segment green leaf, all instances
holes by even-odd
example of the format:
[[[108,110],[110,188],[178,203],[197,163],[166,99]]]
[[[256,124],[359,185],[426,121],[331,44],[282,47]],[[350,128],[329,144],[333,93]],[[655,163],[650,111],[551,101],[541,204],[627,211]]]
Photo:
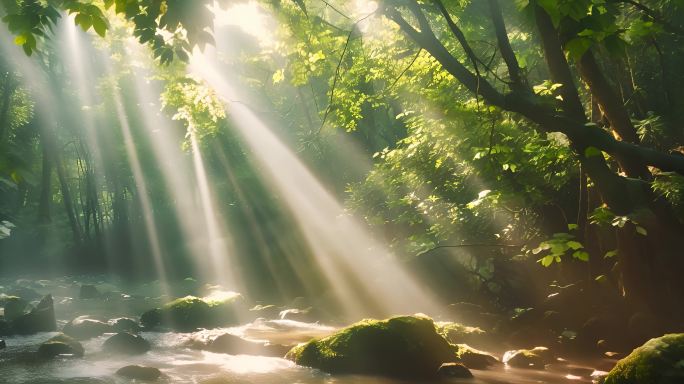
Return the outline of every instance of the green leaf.
[[[105,37],[107,29],[107,23],[105,19],[98,17],[93,17],[92,20],[92,24],[93,28],[97,34],[101,37]]]
[[[554,256],[549,255],[538,260],[538,262],[540,262],[542,266],[547,267],[548,267],[553,263],[555,259]]]
[[[27,38],[25,34],[21,34],[21,35],[16,36],[14,42],[15,40],[15,44],[21,46],[25,44],[27,40]]]
[[[647,230],[643,227],[637,225],[636,228],[636,232],[641,235],[646,236],[647,236]]]
[[[584,55],[594,43],[591,39],[583,37],[578,37],[572,39],[565,44],[565,49],[571,57],[575,60],[581,59]]]
[[[611,250],[613,251],[608,251],[604,256],[604,258],[610,258],[614,257],[618,255],[618,251],[616,250]]]
[[[558,0],[537,0],[539,5],[543,8],[550,17],[554,26],[554,27],[558,27],[560,23],[561,19],[561,14],[558,2]]]
[[[86,31],[91,27],[93,23],[92,18],[88,15],[84,13],[80,13],[75,16],[75,24],[80,26],[84,31]]]
[[[576,241],[568,241],[567,244],[568,247],[573,250],[577,250],[583,248],[583,245],[580,243]]]
[[[588,252],[582,250],[578,250],[573,253],[573,257],[579,260],[583,261],[587,261],[589,260],[589,256]]]

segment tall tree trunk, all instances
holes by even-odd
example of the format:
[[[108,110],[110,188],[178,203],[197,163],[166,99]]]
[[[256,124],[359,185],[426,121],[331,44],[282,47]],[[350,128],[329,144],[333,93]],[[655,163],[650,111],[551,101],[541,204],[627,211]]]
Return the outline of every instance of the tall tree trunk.
[[[6,72],[3,84],[3,92],[1,96],[0,103],[0,143],[4,143],[6,137],[9,132],[10,126],[9,115],[11,104],[11,97],[13,93],[16,88],[16,83],[9,72]]]
[[[79,223],[75,211],[69,187],[67,175],[59,153],[57,141],[51,128],[48,123],[39,121],[40,126],[42,127],[40,135],[45,145],[58,177],[64,207],[70,226],[75,244],[81,243],[81,232]]]
[[[587,84],[597,103],[609,122],[613,131],[619,139],[625,141],[636,144],[640,142],[637,132],[632,122],[628,112],[619,96],[615,93],[596,60],[593,52],[587,51],[578,62],[578,67],[582,78]],[[620,164],[628,176],[649,180],[653,177],[646,166],[636,159],[623,157],[619,159]]]
[[[51,220],[50,205],[52,198],[52,161],[51,161],[45,140],[41,136],[42,156],[42,165],[41,188],[38,212],[38,219],[40,224],[48,224]]]

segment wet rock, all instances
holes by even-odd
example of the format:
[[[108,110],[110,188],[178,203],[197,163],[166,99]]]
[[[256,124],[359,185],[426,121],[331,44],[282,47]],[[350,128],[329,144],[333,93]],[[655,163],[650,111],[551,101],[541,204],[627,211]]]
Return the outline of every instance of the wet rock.
[[[209,351],[217,353],[224,353],[234,355],[242,354],[247,355],[278,357],[282,357],[287,353],[290,348],[283,346],[256,342],[247,340],[231,334],[226,333],[211,341],[207,347]]]
[[[436,377],[439,366],[447,362],[455,362],[455,356],[451,346],[437,331],[432,319],[420,316],[403,316],[384,320],[364,320],[341,330],[330,336],[320,339],[314,339],[291,350],[285,357],[301,365],[316,368],[326,372],[338,374],[368,374],[412,379]]]
[[[47,341],[41,344],[37,352],[38,356],[43,359],[50,359],[62,355],[70,355],[76,357],[82,357],[84,354],[84,348],[78,341],[64,334],[60,334],[53,337]]]
[[[9,296],[4,298],[4,316],[6,320],[11,321],[21,316],[25,313],[25,310],[29,303],[25,300],[19,297],[15,296]]]
[[[219,336],[210,342],[207,349],[212,352],[230,354],[235,355],[239,354],[254,355],[259,355],[263,345],[258,343],[246,340],[234,335],[227,333]]]
[[[602,384],[604,384],[606,378],[608,374],[609,373],[605,371],[595,370],[590,374],[590,378],[591,378],[593,383]]]
[[[13,289],[8,292],[10,296],[16,296],[28,301],[38,300],[44,296],[35,290],[27,287],[18,287]]]
[[[473,376],[469,369],[464,365],[460,363],[444,363],[438,368],[437,375],[442,378],[472,378]]]
[[[156,380],[161,376],[161,372],[159,369],[152,367],[148,367],[136,365],[129,365],[131,366],[126,366],[116,371],[116,374],[129,379],[147,381],[152,381]]]
[[[79,298],[80,299],[96,299],[101,297],[102,295],[101,294],[95,285],[89,285],[85,284],[80,287]]]
[[[621,384],[644,383],[673,384],[684,382],[684,333],[670,334],[650,340],[640,347],[636,348],[626,357],[618,362],[605,379],[605,384]]]
[[[225,300],[206,300],[191,296],[177,299],[165,305],[161,308],[154,309],[146,312],[141,316],[141,323],[146,328],[153,328],[161,326],[168,327],[181,332],[193,331],[200,328],[213,328],[221,326],[237,324],[236,305],[239,296],[232,297]]]
[[[141,323],[144,328],[152,329],[156,327],[161,326],[163,321],[162,314],[162,310],[159,308],[154,308],[156,309],[149,310],[142,314],[140,320]]]
[[[504,363],[512,367],[521,368],[544,369],[546,364],[553,362],[554,358],[550,350],[545,347],[536,347],[532,349],[524,349],[506,352],[503,359]]]
[[[4,349],[6,348],[6,344],[5,340],[1,339],[0,340],[0,350]]]
[[[0,318],[0,336],[6,336],[11,335],[11,327],[9,323],[5,319],[1,318]]]
[[[108,324],[98,320],[91,319],[86,316],[82,316],[73,320],[64,326],[63,332],[66,334],[79,340],[84,340],[103,335],[104,334],[113,331],[112,326]]]
[[[103,350],[107,352],[120,354],[135,355],[145,353],[151,349],[151,346],[149,342],[140,336],[122,332],[112,336],[103,343]]]
[[[46,295],[32,311],[23,315],[11,322],[12,330],[14,333],[23,335],[41,332],[52,332],[57,330],[53,300],[51,295]]]
[[[118,318],[116,319],[112,319],[108,322],[114,332],[122,332],[135,333],[139,333],[142,329],[136,321],[132,319],[128,318]]]
[[[471,347],[466,344],[458,344],[454,346],[455,348],[455,353],[459,361],[469,368],[481,370],[502,364],[501,361],[491,354]]]

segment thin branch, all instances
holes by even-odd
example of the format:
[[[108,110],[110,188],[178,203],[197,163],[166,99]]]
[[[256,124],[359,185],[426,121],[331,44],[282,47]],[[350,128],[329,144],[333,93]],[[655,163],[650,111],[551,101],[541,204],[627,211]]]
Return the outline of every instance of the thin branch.
[[[644,13],[647,17],[660,24],[663,25],[664,29],[669,32],[677,35],[684,36],[684,28],[677,25],[673,24],[664,18],[661,14],[642,3],[635,0],[616,0],[617,2],[626,4],[630,5]]]
[[[326,0],[320,0],[324,3],[334,11],[345,18],[351,20],[351,17],[348,16],[342,12],[332,5]]]
[[[324,116],[318,131],[319,134],[324,127],[330,112],[334,103],[335,92],[340,73],[341,66],[347,51],[350,42],[353,34],[358,24],[371,16],[377,12],[374,11],[357,20],[352,26],[347,37],[344,47],[336,68],[335,75],[332,86],[330,94],[330,98],[329,103],[324,114]]]
[[[430,53],[434,58],[442,64],[443,68],[463,84],[467,89],[476,94],[482,95],[487,102],[493,105],[502,106],[505,104],[505,100],[504,95],[499,92],[487,81],[477,76],[471,72],[446,49],[431,30],[418,31],[406,21],[403,17],[396,9],[389,8],[385,10],[386,16],[397,24],[401,30],[420,46]]]
[[[502,56],[508,68],[509,75],[513,83],[513,86],[522,89],[527,89],[526,80],[523,75],[515,54],[511,46],[501,8],[499,4],[498,0],[489,0],[492,21],[494,25],[495,32],[499,48]]]
[[[334,102],[334,98],[336,87],[338,81],[340,69],[354,30],[354,28],[352,28],[348,35],[345,43],[344,48],[337,65],[333,82],[330,94],[330,98],[328,106],[326,108],[323,119],[319,128],[318,133],[320,133],[324,127]]]
[[[393,82],[390,86],[389,89],[393,88],[404,75],[414,64],[422,52],[422,48],[420,48],[411,61],[409,65],[405,68]]]
[[[478,77],[480,77],[479,69],[477,64],[478,60],[477,56],[475,55],[474,51],[466,39],[464,34],[456,24],[441,0],[434,0],[436,4],[446,21],[452,33],[456,38],[468,57],[471,62]]]

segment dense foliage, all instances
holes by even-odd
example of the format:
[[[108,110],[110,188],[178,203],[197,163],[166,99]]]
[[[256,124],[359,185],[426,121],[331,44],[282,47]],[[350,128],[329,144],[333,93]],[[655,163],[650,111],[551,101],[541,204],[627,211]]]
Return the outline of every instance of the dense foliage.
[[[680,237],[684,215],[684,99],[681,73],[684,5],[677,0],[542,0],[326,2],[313,1],[262,1],[261,8],[273,19],[272,44],[234,30],[235,55],[221,59],[271,121],[283,122],[280,133],[337,194],[346,198],[349,209],[362,215],[410,263],[432,258],[457,259],[464,281],[500,301],[507,295],[524,298],[535,282],[584,283],[592,289],[617,291],[637,304],[676,316],[684,288],[681,278]],[[100,139],[118,144],[98,154],[89,149],[87,129],[64,117],[58,135],[34,109],[38,96],[23,84],[20,72],[4,61],[0,92],[0,138],[3,205],[0,209],[0,238],[9,235],[12,227],[30,228],[38,216],[41,228],[70,228],[74,242],[90,251],[103,245],[104,233],[130,238],[128,229],[145,227],[144,201],[133,196],[150,194],[156,216],[169,218],[160,232],[171,243],[184,224],[171,207],[175,204],[154,161],[154,149],[142,132],[145,123],[134,102],[136,73],[144,70],[162,92],[159,105],[168,118],[160,119],[184,151],[175,156],[189,156],[198,142],[217,182],[220,209],[234,225],[251,221],[242,250],[263,255],[250,262],[257,271],[289,252],[306,248],[274,191],[262,180],[241,139],[230,132],[230,111],[208,85],[185,73],[194,46],[210,43],[231,28],[214,27],[210,1],[122,1],[2,1],[4,21],[26,54],[40,53],[40,63],[50,71],[52,97],[63,101],[65,111],[79,104],[91,107],[93,125],[123,125],[116,113],[120,103],[127,112],[147,189],[141,190],[123,135],[114,130],[99,131]],[[104,91],[97,100],[81,100],[58,47],[49,38],[65,11],[81,29],[106,37],[101,51],[120,60],[111,73],[103,69],[96,77]],[[126,39],[130,32],[147,47],[141,69],[123,59],[130,51]],[[12,241],[19,245],[36,235],[27,230]],[[51,206],[60,203],[64,208],[53,218]],[[60,188],[51,186],[54,166]],[[361,158],[363,166],[345,166]],[[59,232],[55,242],[64,242],[64,232]]]

